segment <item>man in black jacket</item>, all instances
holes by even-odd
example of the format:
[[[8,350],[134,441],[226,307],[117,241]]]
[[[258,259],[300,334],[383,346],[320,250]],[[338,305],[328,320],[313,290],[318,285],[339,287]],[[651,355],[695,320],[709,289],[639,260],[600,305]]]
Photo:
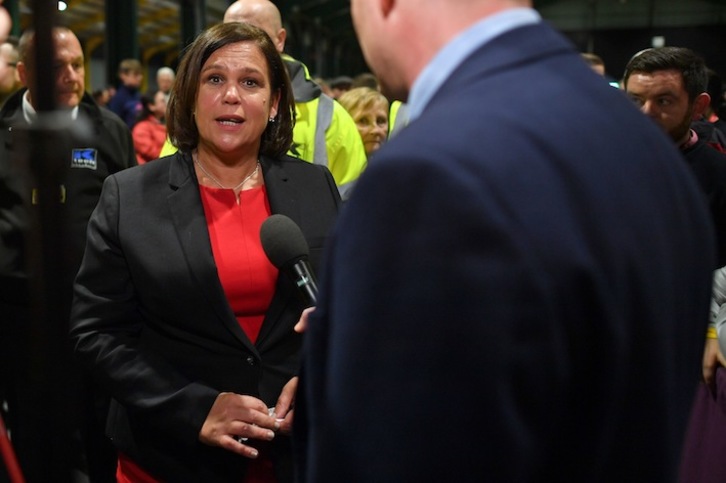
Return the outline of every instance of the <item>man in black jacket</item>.
[[[38,228],[45,231],[44,237],[58,237],[58,250],[49,256],[60,258],[57,276],[43,281],[59,293],[59,307],[53,307],[53,321],[66,326],[72,294],[72,283],[84,252],[86,224],[98,200],[104,179],[109,175],[136,164],[131,134],[124,123],[108,110],[99,107],[85,91],[83,51],[75,34],[66,28],[54,28],[52,37],[55,49],[52,69],[57,111],[51,130],[66,126],[68,133],[59,137],[64,142],[51,145],[33,162],[42,164],[41,172],[54,170],[52,159],[64,159],[57,182],[49,188],[59,200],[60,233],[50,233],[51,224],[41,224],[33,229],[43,195],[38,177],[30,177],[31,166],[27,133],[38,127],[38,99],[42,94],[34,80],[35,75],[51,69],[35,69],[35,33],[27,31],[19,41],[20,61],[17,66],[21,79],[26,87],[8,99],[0,112],[0,314],[0,400],[4,400],[9,412],[5,415],[22,468],[28,481],[52,481],[54,468],[40,450],[48,436],[40,428],[49,408],[44,391],[37,383],[37,349],[32,342],[37,334],[32,332],[31,317],[40,304],[30,288],[37,286],[38,251],[29,249],[31,240],[37,239]],[[115,457],[103,436],[103,407],[85,382],[76,381],[60,386],[66,399],[83,420],[68,424],[83,435],[91,481],[114,481]],[[83,378],[71,371],[69,380]],[[68,450],[78,455],[82,451]]]
[[[664,47],[645,50],[635,55],[627,65],[623,81],[625,90],[643,112],[663,128],[682,152],[707,197],[716,231],[718,254],[718,267],[726,265],[726,156],[714,149],[692,129],[692,122],[702,117],[710,103],[710,97],[706,91],[708,78],[707,69],[703,59],[687,48],[675,47]]]
[[[703,117],[711,101],[707,92],[708,71],[703,59],[687,48],[675,47],[663,47],[645,50],[635,55],[626,66],[624,78],[624,88],[641,110],[663,128],[682,153],[706,196],[715,228],[717,247],[717,268],[726,266],[726,155],[720,152],[703,137],[704,133],[692,122]],[[702,368],[704,382],[710,385],[715,383],[716,370],[721,363],[718,342],[714,330],[710,330],[705,345]]]

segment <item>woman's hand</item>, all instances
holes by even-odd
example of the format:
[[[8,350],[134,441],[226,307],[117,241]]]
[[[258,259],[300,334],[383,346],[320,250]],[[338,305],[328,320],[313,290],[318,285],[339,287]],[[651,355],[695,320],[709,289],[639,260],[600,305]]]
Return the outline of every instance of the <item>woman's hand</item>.
[[[315,307],[310,307],[305,309],[304,309],[301,315],[299,320],[294,327],[295,332],[302,333],[306,331],[309,316],[315,309]]]
[[[292,428],[294,413],[294,405],[296,392],[299,378],[296,376],[291,379],[283,388],[276,404],[273,416],[277,418],[280,424],[279,431],[283,434],[290,435]]]
[[[221,447],[249,458],[257,458],[258,450],[243,443],[250,439],[269,441],[275,437],[274,431],[280,429],[280,423],[276,421],[274,417],[269,415],[267,406],[257,398],[230,393],[220,393],[216,399],[203,425],[199,435],[199,440],[204,444]]]

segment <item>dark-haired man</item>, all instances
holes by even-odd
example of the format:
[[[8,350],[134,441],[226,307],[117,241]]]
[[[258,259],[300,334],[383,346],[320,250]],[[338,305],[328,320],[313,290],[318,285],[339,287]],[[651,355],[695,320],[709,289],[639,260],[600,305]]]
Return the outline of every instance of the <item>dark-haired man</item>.
[[[662,128],[681,151],[698,180],[708,199],[713,221],[715,225],[718,253],[717,267],[726,266],[726,156],[712,147],[691,128],[692,122],[701,118],[709,106],[711,96],[707,93],[708,73],[704,60],[690,49],[679,47],[662,47],[644,50],[635,55],[627,64],[623,80],[624,89],[642,111]]]
[[[702,139],[692,127],[692,122],[701,119],[711,100],[707,91],[708,71],[703,59],[690,49],[679,47],[664,47],[644,50],[635,55],[627,64],[623,81],[625,90],[645,114],[655,121],[669,136],[679,149],[698,180],[707,198],[715,230],[718,255],[716,268],[726,265],[726,156]],[[709,329],[702,360],[702,379],[711,387],[715,382],[717,368],[722,364],[723,356],[720,352],[713,320]],[[685,453],[687,461],[694,453],[689,451]],[[697,397],[707,390],[700,388]]]

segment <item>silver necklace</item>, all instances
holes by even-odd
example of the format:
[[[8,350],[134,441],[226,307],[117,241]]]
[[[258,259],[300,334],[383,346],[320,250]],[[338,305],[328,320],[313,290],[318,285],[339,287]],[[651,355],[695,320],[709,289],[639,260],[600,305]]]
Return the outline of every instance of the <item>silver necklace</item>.
[[[208,172],[196,156],[195,155],[194,161],[204,174],[208,177],[218,186],[223,189],[232,189],[234,192],[240,188],[258,172],[260,164],[259,159],[256,163],[256,166],[254,170],[237,185],[235,187],[229,188],[225,186],[221,183],[212,175]]]

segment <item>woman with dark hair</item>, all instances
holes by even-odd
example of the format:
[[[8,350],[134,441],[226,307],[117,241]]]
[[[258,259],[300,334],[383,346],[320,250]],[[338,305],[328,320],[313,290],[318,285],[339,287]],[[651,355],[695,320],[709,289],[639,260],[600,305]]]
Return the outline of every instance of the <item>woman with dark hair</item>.
[[[76,280],[71,332],[77,354],[113,396],[106,430],[119,451],[118,481],[292,482],[290,435],[292,422],[301,336],[292,330],[305,305],[290,277],[278,273],[263,253],[259,235],[260,224],[271,214],[281,213],[293,219],[300,227],[310,247],[310,264],[316,268],[330,227],[341,203],[334,180],[326,168],[285,156],[292,138],[294,104],[289,79],[278,52],[264,31],[246,24],[230,23],[213,26],[193,41],[181,62],[167,111],[168,134],[179,152],[108,178],[90,223],[85,258]]]
[[[166,96],[163,91],[159,90],[152,94],[144,94],[141,98],[142,109],[136,122],[132,129],[132,136],[138,164],[140,165],[158,158],[167,136],[166,126],[164,122],[167,103]]]

